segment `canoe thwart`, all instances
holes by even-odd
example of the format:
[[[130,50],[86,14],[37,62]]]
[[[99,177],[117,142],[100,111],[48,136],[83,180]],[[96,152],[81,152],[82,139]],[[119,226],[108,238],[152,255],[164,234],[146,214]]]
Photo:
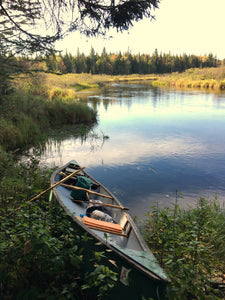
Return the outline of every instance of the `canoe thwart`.
[[[96,204],[103,206],[114,208],[117,208],[123,210],[129,210],[129,208],[127,207],[120,206],[111,204],[103,203],[99,203],[89,200],[85,201],[87,200],[84,200],[72,199],[73,202],[87,203]]]
[[[112,199],[114,198],[111,196],[110,196],[96,192],[95,192],[91,190],[80,187],[67,184],[63,184],[65,183],[61,184],[61,185],[70,189],[75,189],[85,191],[89,193],[97,195],[101,197]]]

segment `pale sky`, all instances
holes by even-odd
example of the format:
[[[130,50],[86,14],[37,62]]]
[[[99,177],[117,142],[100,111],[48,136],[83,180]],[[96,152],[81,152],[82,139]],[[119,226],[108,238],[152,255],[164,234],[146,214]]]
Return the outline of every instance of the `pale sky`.
[[[146,19],[134,24],[134,26],[127,32],[113,34],[112,40],[105,40],[99,37],[94,39],[89,39],[82,37],[77,33],[70,34],[68,37],[56,44],[56,49],[66,51],[75,56],[78,48],[88,56],[91,46],[100,54],[105,46],[107,52],[117,53],[120,51],[123,53],[129,49],[132,54],[142,53],[147,54],[152,54],[157,47],[159,53],[184,54],[204,55],[211,53],[221,59],[225,59],[225,0],[160,0],[159,9],[152,12],[157,20],[150,21]]]

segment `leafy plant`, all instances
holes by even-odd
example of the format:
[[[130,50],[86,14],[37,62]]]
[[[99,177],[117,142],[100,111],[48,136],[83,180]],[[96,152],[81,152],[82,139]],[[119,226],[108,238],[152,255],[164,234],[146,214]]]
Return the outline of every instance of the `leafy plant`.
[[[146,216],[144,231],[144,237],[171,279],[171,283],[168,287],[168,299],[222,299],[225,295],[223,279],[225,266],[224,261],[224,250],[225,246],[224,231],[225,217],[224,210],[219,203],[217,197],[212,201],[208,200],[201,196],[195,208],[191,208],[188,210],[181,209],[176,201],[173,209],[167,207],[160,209],[156,206],[153,206]]]
[[[105,256],[103,251],[91,250],[93,259],[87,261],[84,250],[88,248],[88,244],[91,238],[78,232],[73,226],[73,222],[68,218],[64,211],[48,200],[48,195],[44,194],[33,202],[26,201],[49,186],[49,174],[53,170],[40,168],[37,154],[31,157],[27,163],[15,163],[8,155],[0,153],[2,159],[6,164],[0,166],[3,177],[0,188],[0,197],[1,201],[0,216],[1,227],[0,232],[0,289],[1,299],[90,299],[103,298],[116,283],[116,274],[102,264],[102,260]],[[84,266],[87,262],[90,268],[90,272],[84,272]],[[97,287],[95,296],[91,296],[90,290]]]

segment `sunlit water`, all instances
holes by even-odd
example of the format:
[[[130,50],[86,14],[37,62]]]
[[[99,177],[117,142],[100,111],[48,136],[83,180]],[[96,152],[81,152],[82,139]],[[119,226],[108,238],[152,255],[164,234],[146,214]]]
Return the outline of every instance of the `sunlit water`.
[[[81,166],[85,166],[88,172],[112,191],[125,206],[129,206],[131,214],[141,217],[148,211],[155,202],[160,206],[167,206],[175,202],[176,190],[184,196],[180,203],[184,206],[194,205],[201,194],[213,198],[218,191],[220,201],[225,199],[225,94],[216,94],[199,91],[180,91],[155,88],[146,83],[120,83],[105,87],[101,92],[97,91],[80,93],[81,98],[85,97],[89,105],[97,108],[99,119],[98,125],[94,128],[92,134],[84,141],[71,135],[61,140],[61,144],[48,146],[46,151],[42,158],[43,162],[49,164],[62,165],[73,159],[77,160]],[[103,140],[103,135],[108,135],[108,139]],[[98,137],[94,137],[97,133]]]

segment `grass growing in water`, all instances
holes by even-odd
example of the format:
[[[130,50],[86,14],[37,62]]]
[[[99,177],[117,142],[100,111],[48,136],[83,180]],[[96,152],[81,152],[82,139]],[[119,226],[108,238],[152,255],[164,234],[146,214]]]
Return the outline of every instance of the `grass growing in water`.
[[[196,68],[189,69],[182,73],[178,73],[178,72],[157,77],[159,78],[153,82],[153,86],[167,86],[179,88],[200,88],[204,89],[225,90],[225,66],[221,66],[216,68],[206,68],[202,69]]]
[[[74,99],[69,99],[55,98],[54,101],[48,100],[41,96],[31,95],[21,92],[22,93],[12,94],[2,100],[1,107],[0,134],[0,144],[7,149],[12,149],[19,148],[42,141],[46,129],[51,127],[69,124],[90,124],[96,122],[96,112],[94,111],[84,103],[78,102]]]
[[[216,198],[212,201],[206,199],[202,196],[198,201],[197,206],[188,210],[181,209],[177,202],[173,209],[167,208],[158,209],[156,205],[147,213],[143,233],[146,241],[169,276],[172,282],[168,287],[168,299],[224,299],[225,295],[225,276],[224,272],[225,268],[225,209],[221,206]]]

